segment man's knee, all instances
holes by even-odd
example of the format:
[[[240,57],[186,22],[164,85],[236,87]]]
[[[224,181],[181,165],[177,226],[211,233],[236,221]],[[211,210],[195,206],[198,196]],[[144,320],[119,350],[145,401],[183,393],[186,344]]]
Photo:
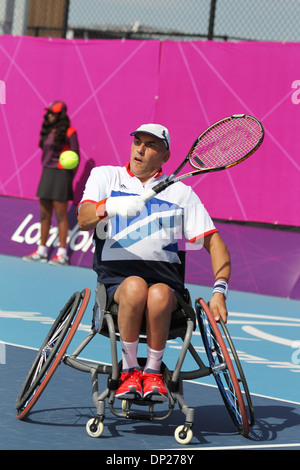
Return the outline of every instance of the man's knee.
[[[177,299],[174,292],[168,285],[162,283],[158,283],[151,286],[149,290],[148,299],[148,305],[150,308],[154,306],[160,307],[163,310],[167,308],[171,312],[176,309],[177,305]]]
[[[148,291],[148,286],[146,282],[141,278],[137,276],[130,276],[123,281],[120,285],[116,291],[115,295],[115,299],[117,303],[124,301],[135,304],[140,302],[145,303],[147,299]]]

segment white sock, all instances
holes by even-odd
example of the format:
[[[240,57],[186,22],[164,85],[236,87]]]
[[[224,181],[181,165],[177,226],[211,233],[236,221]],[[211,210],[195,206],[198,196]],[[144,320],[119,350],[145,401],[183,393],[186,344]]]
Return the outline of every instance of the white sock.
[[[66,248],[59,247],[57,253],[58,257],[60,255],[66,256],[67,252]]]
[[[140,368],[138,364],[137,357],[137,351],[139,340],[139,339],[133,342],[126,342],[121,339],[120,342],[121,342],[122,356],[122,372],[127,371],[135,369],[139,370]]]
[[[145,371],[149,373],[160,373],[161,365],[162,360],[165,349],[157,351],[152,349],[148,346],[147,347],[147,361],[144,370]]]
[[[38,254],[42,256],[46,256],[47,254],[47,247],[43,245],[39,245],[38,248]]]

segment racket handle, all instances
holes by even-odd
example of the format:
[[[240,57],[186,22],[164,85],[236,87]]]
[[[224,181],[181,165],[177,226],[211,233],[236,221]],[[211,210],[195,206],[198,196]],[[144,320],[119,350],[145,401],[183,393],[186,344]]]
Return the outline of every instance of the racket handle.
[[[144,194],[140,196],[141,198],[145,203],[151,199],[157,194],[163,190],[172,183],[170,182],[165,180],[159,183],[155,186],[144,193]]]
[[[156,192],[152,189],[150,189],[144,193],[140,196],[141,200],[145,203],[151,199],[156,195]]]

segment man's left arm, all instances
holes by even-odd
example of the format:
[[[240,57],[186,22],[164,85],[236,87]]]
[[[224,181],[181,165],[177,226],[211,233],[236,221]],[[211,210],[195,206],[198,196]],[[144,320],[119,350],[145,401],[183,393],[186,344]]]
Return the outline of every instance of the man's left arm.
[[[215,279],[215,285],[212,297],[210,301],[210,308],[216,320],[218,321],[220,316],[226,324],[228,314],[226,304],[227,285],[229,281],[231,270],[231,266],[230,255],[227,247],[218,232],[216,232],[209,235],[204,238],[204,245],[211,257],[212,267]]]

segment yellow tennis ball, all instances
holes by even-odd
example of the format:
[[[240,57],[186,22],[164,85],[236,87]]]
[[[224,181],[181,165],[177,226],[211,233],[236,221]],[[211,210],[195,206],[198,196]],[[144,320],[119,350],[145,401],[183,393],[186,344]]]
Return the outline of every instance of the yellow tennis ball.
[[[60,154],[59,161],[62,167],[66,169],[73,169],[77,166],[79,162],[79,158],[76,152],[70,150],[66,150],[68,151],[65,151]]]

